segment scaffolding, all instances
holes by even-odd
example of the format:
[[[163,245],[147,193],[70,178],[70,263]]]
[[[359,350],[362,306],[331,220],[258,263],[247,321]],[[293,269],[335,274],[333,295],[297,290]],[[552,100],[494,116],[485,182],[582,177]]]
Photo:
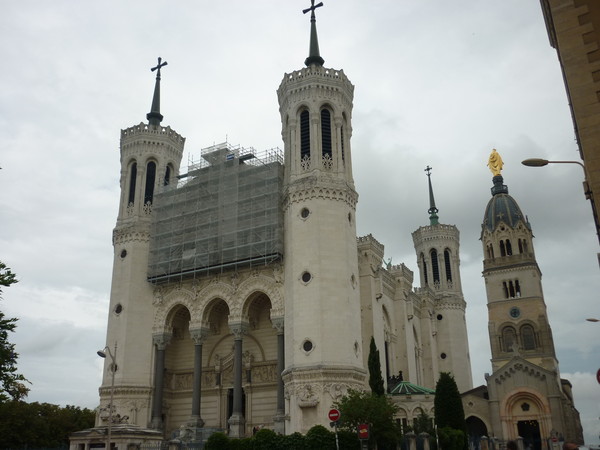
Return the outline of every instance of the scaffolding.
[[[155,196],[152,209],[153,223],[149,255],[148,280],[153,283],[162,283],[242,268],[268,264],[281,259],[283,252],[283,218],[280,199],[283,176],[283,166],[281,150],[277,148],[258,153],[252,148],[233,146],[226,142],[202,149],[200,161],[194,162],[190,157],[187,175],[179,175],[177,184],[166,186]]]

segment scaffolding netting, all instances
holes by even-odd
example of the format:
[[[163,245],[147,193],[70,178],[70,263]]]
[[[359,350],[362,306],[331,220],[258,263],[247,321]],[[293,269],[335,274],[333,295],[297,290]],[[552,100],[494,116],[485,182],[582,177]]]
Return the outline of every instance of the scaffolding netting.
[[[154,198],[152,207],[153,225],[150,242],[148,281],[159,283],[251,266],[264,265],[280,259],[283,253],[283,221],[280,198],[283,170],[281,150],[277,148],[258,153],[253,149],[221,143],[202,150],[200,162],[190,161],[187,174],[179,176],[179,181],[163,188]]]

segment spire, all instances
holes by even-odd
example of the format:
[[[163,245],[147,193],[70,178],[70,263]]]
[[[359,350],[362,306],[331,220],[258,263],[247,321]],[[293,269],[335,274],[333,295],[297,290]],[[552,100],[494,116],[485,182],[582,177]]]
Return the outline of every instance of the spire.
[[[438,218],[437,214],[438,210],[435,205],[435,203],[430,174],[432,169],[429,165],[425,170],[427,174],[428,178],[429,194],[430,203],[430,207],[428,210],[430,222],[430,225],[435,225],[439,224]]]
[[[151,108],[151,112],[146,115],[150,125],[159,126],[161,121],[162,121],[163,117],[160,113],[160,83],[161,77],[160,72],[161,68],[167,65],[167,61],[163,62],[162,61],[161,57],[158,57],[158,63],[156,67],[151,68],[151,72],[155,71],[157,72],[154,92],[152,104]]]
[[[320,56],[316,26],[316,22],[315,9],[324,5],[321,2],[316,5],[314,3],[315,0],[311,0],[311,7],[303,10],[304,15],[309,11],[311,11],[311,28],[310,41],[309,56],[306,58],[305,63],[306,66],[313,64],[320,66],[324,65],[324,59]]]

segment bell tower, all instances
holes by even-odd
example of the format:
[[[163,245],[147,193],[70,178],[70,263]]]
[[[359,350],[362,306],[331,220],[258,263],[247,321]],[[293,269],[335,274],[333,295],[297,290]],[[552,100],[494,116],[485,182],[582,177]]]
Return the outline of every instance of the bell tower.
[[[459,248],[460,244],[460,233],[455,225],[440,224],[431,181],[431,172],[432,168],[428,166],[425,170],[428,180],[430,206],[428,210],[430,225],[418,228],[412,235],[419,269],[421,289],[429,290],[435,308],[430,313],[436,332],[434,336],[436,353],[422,356],[432,360],[423,362],[432,368],[426,372],[435,378],[429,382],[434,386],[440,372],[449,372],[453,374],[460,392],[464,392],[472,388],[472,376],[465,315],[466,307],[461,285]]]
[[[167,63],[158,58],[158,64],[151,69],[156,75],[151,111],[147,115],[148,123],[141,123],[121,131],[120,150],[121,171],[120,182],[121,192],[117,222],[113,232],[114,257],[106,345],[110,351],[106,357],[100,394],[101,398],[101,409],[108,406],[112,380],[114,374],[114,390],[113,413],[130,416],[130,422],[146,427],[150,419],[150,408],[148,404],[152,382],[147,365],[153,356],[152,337],[145,331],[152,330],[153,318],[153,307],[147,300],[153,298],[151,285],[147,280],[149,242],[153,217],[152,207],[155,193],[176,182],[183,151],[185,139],[169,127],[160,125],[163,118],[160,112],[160,92],[161,70]],[[136,404],[136,414],[133,418],[129,409],[132,404]]]
[[[492,197],[487,204],[482,225],[481,239],[484,253],[483,274],[485,281],[488,305],[489,321],[488,325],[492,356],[492,366],[494,372],[511,360],[516,355],[550,371],[559,371],[542,289],[541,274],[534,253],[532,228],[516,201],[509,195],[507,186],[503,184],[501,172],[503,164],[499,155],[494,148],[490,158],[489,166],[493,174]]]
[[[316,27],[315,9],[321,6],[313,1],[304,13],[311,12],[310,50],[304,68],[285,75],[277,91],[281,116],[285,161],[284,185],[283,189],[285,288],[285,368],[283,375],[288,402],[286,408],[289,418],[285,432],[305,432],[315,424],[328,425],[327,412],[333,403],[350,388],[363,388],[366,377],[362,353],[355,212],[358,196],[353,185],[350,147],[353,93],[354,87],[342,70],[327,69],[319,52]]]

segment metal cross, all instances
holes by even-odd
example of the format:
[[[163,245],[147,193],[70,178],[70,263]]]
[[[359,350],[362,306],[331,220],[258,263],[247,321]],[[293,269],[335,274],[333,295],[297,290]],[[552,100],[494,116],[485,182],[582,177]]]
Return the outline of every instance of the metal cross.
[[[303,14],[305,14],[310,11],[311,11],[311,19],[315,17],[315,12],[314,12],[316,8],[323,6],[323,2],[320,2],[316,5],[314,4],[315,0],[311,0],[311,7],[308,8],[303,10]]]
[[[162,58],[160,57],[158,57],[158,63],[156,67],[151,68],[151,70],[152,72],[156,70],[157,72],[157,80],[160,80],[160,69],[168,64],[165,60],[165,62],[162,62]]]
[[[428,177],[430,176],[430,173],[432,169],[430,166],[427,166],[426,169],[423,170],[426,172]]]

